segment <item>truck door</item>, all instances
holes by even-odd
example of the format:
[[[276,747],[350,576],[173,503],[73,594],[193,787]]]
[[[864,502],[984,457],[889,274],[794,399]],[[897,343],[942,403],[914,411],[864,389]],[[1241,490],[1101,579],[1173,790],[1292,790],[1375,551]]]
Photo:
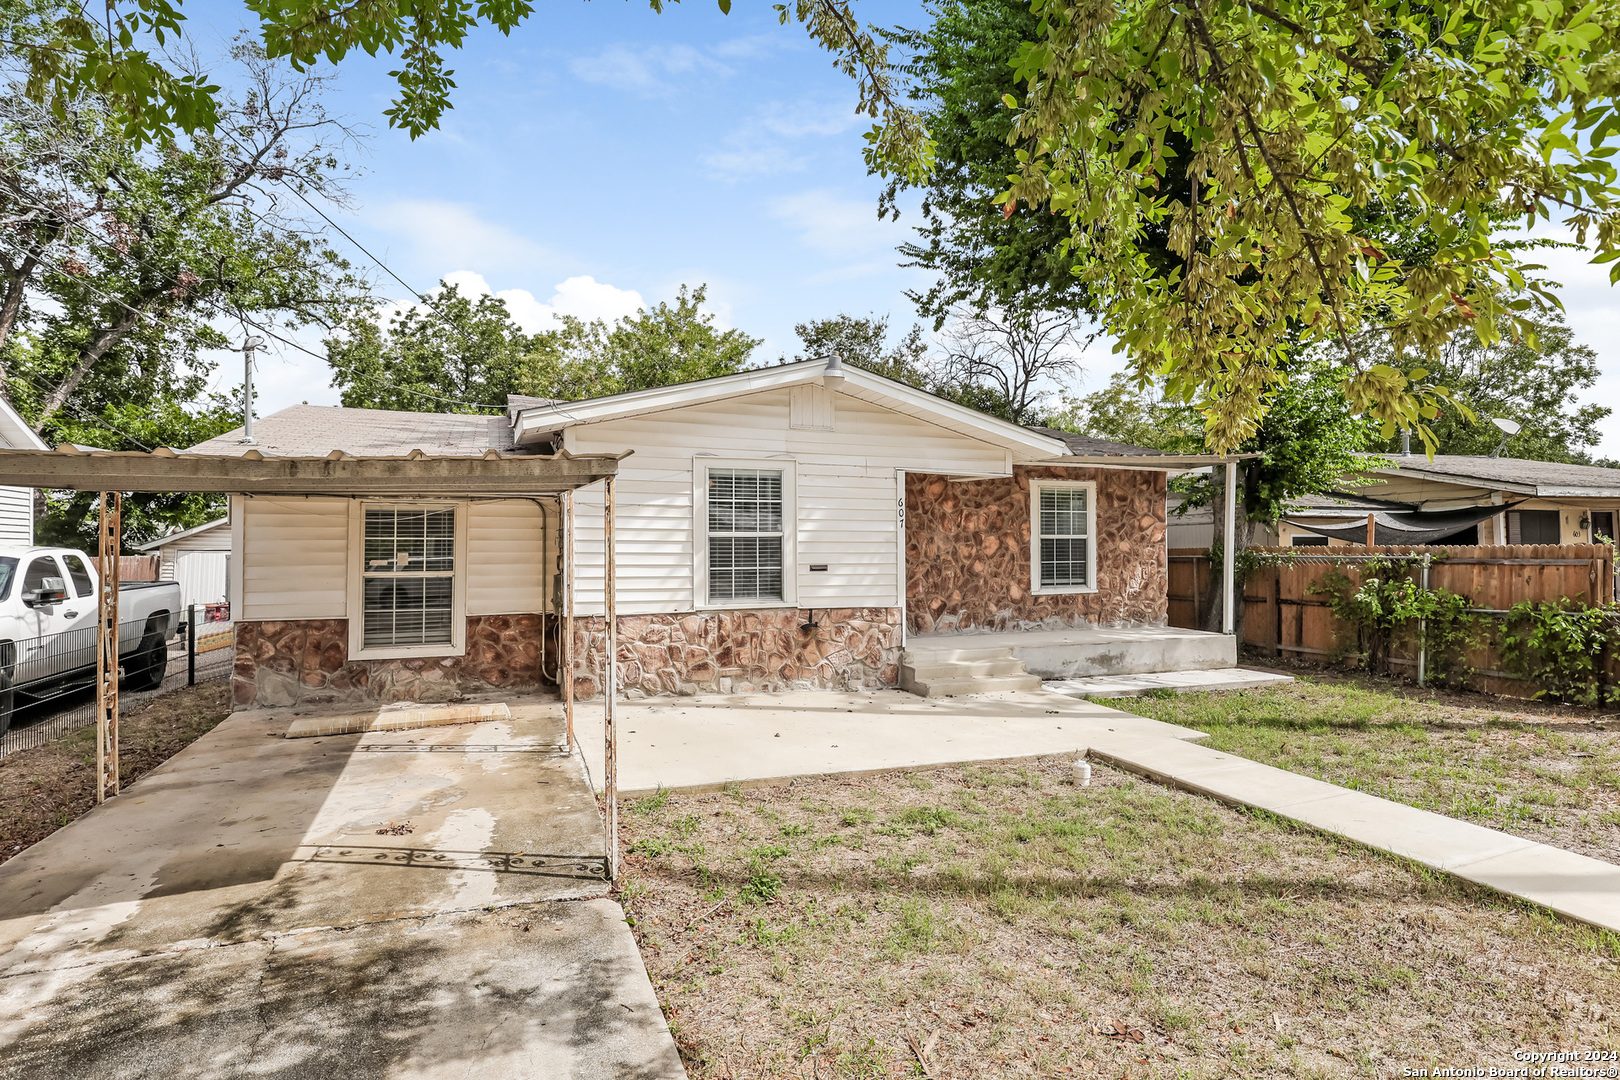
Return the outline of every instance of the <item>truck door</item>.
[[[83,558],[76,553],[66,553],[60,557],[68,573],[68,591],[74,598],[63,603],[61,614],[64,624],[65,642],[70,644],[73,657],[72,667],[93,667],[96,662],[96,641],[98,617],[98,601],[95,581]]]
[[[37,555],[30,559],[21,582],[21,595],[24,601],[24,624],[28,631],[28,640],[20,644],[15,683],[18,689],[28,693],[30,683],[73,670],[77,666],[72,637],[64,633],[68,628],[64,612],[72,608],[70,599],[30,601],[30,597],[43,591],[48,579],[67,580],[63,569],[52,555]]]

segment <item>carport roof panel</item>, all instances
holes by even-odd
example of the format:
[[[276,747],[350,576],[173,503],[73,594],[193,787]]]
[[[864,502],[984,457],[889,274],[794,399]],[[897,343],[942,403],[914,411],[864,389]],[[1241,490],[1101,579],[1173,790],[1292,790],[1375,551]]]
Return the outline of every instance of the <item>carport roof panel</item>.
[[[266,456],[254,450],[227,455],[178,452],[164,448],[149,452],[85,451],[68,446],[52,451],[0,449],[0,485],[96,491],[321,495],[416,496],[437,497],[551,494],[579,488],[616,473],[619,459],[607,456],[553,458],[533,455],[503,455],[492,449],[481,456],[429,456],[418,451],[403,457],[353,457],[336,452],[324,457]]]

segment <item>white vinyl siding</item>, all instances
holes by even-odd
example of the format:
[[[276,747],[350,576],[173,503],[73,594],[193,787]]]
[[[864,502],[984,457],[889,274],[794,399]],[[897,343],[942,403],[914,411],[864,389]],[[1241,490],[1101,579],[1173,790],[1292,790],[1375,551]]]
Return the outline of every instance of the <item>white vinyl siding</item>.
[[[160,558],[159,580],[175,580],[176,563],[180,556],[189,552],[206,552],[229,553],[231,546],[231,530],[228,522],[223,522],[214,528],[164,544],[155,549]]]
[[[329,498],[241,498],[232,501],[242,509],[241,610],[232,615],[247,621],[347,618],[347,595],[350,543],[349,530],[350,500]]]
[[[34,490],[30,488],[0,487],[0,543],[21,546],[32,546],[34,541]]]
[[[898,554],[902,543],[896,499],[896,470],[967,475],[1008,475],[1012,469],[1009,451],[845,393],[837,393],[831,432],[791,428],[791,390],[783,388],[714,403],[568,429],[565,447],[575,454],[634,452],[621,462],[617,485],[617,610],[622,614],[694,611],[706,605],[695,571],[700,561],[694,548],[694,462],[747,460],[751,467],[768,467],[774,458],[796,469],[796,531],[797,604],[802,607],[895,607],[901,604]],[[603,609],[602,487],[599,483],[576,493],[577,613],[600,614]]]
[[[548,567],[556,567],[559,517],[555,510],[550,511],[543,522],[541,509],[532,499],[494,502],[473,502],[468,507],[466,586],[467,615],[486,615],[548,612],[546,585]]]

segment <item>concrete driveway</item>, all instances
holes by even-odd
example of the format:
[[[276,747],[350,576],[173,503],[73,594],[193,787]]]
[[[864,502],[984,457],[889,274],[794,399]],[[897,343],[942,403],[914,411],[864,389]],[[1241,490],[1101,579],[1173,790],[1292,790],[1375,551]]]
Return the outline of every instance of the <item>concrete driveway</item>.
[[[484,1077],[682,1077],[683,1071],[619,906],[608,899],[598,811],[579,758],[557,752],[561,726],[546,707],[512,705],[512,720],[408,731],[287,740],[288,710],[241,712],[115,799],[0,867],[0,1077]]]

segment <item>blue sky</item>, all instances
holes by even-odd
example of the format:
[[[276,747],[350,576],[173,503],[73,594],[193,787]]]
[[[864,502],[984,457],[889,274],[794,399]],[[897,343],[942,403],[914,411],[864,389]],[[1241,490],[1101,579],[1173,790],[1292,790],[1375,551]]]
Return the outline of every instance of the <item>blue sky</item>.
[[[546,3],[510,38],[482,31],[451,61],[459,87],[441,130],[414,141],[387,128],[382,114],[393,94],[390,58],[345,60],[331,109],[371,128],[350,214],[337,218],[362,244],[418,290],[445,278],[502,295],[520,321],[537,330],[557,311],[609,319],[673,296],[680,284],[705,284],[719,321],[765,339],[756,361],[796,351],[795,323],[840,312],[889,314],[902,333],[916,317],[904,291],[927,283],[919,271],[900,268],[894,248],[918,221],[913,202],[896,223],[875,217],[880,181],[866,175],[860,152],[868,120],[854,115],[855,90],[797,25],[779,26],[768,4],[737,2],[728,17],[710,0],[689,0],[655,15],[640,0]],[[1603,273],[1576,251],[1550,254],[1578,338],[1598,350],[1606,373],[1592,397],[1620,406],[1620,309]],[[336,403],[323,363],[285,348],[259,360],[259,413],[299,402]],[[245,10],[232,0],[187,3],[194,42],[204,53],[244,24]],[[926,18],[915,0],[863,0],[858,9],[869,22],[917,26]],[[1082,391],[1101,387],[1119,364],[1103,343],[1090,349]],[[1620,457],[1619,416],[1608,423],[1601,452]],[[403,298],[405,290],[378,273],[383,290]]]

